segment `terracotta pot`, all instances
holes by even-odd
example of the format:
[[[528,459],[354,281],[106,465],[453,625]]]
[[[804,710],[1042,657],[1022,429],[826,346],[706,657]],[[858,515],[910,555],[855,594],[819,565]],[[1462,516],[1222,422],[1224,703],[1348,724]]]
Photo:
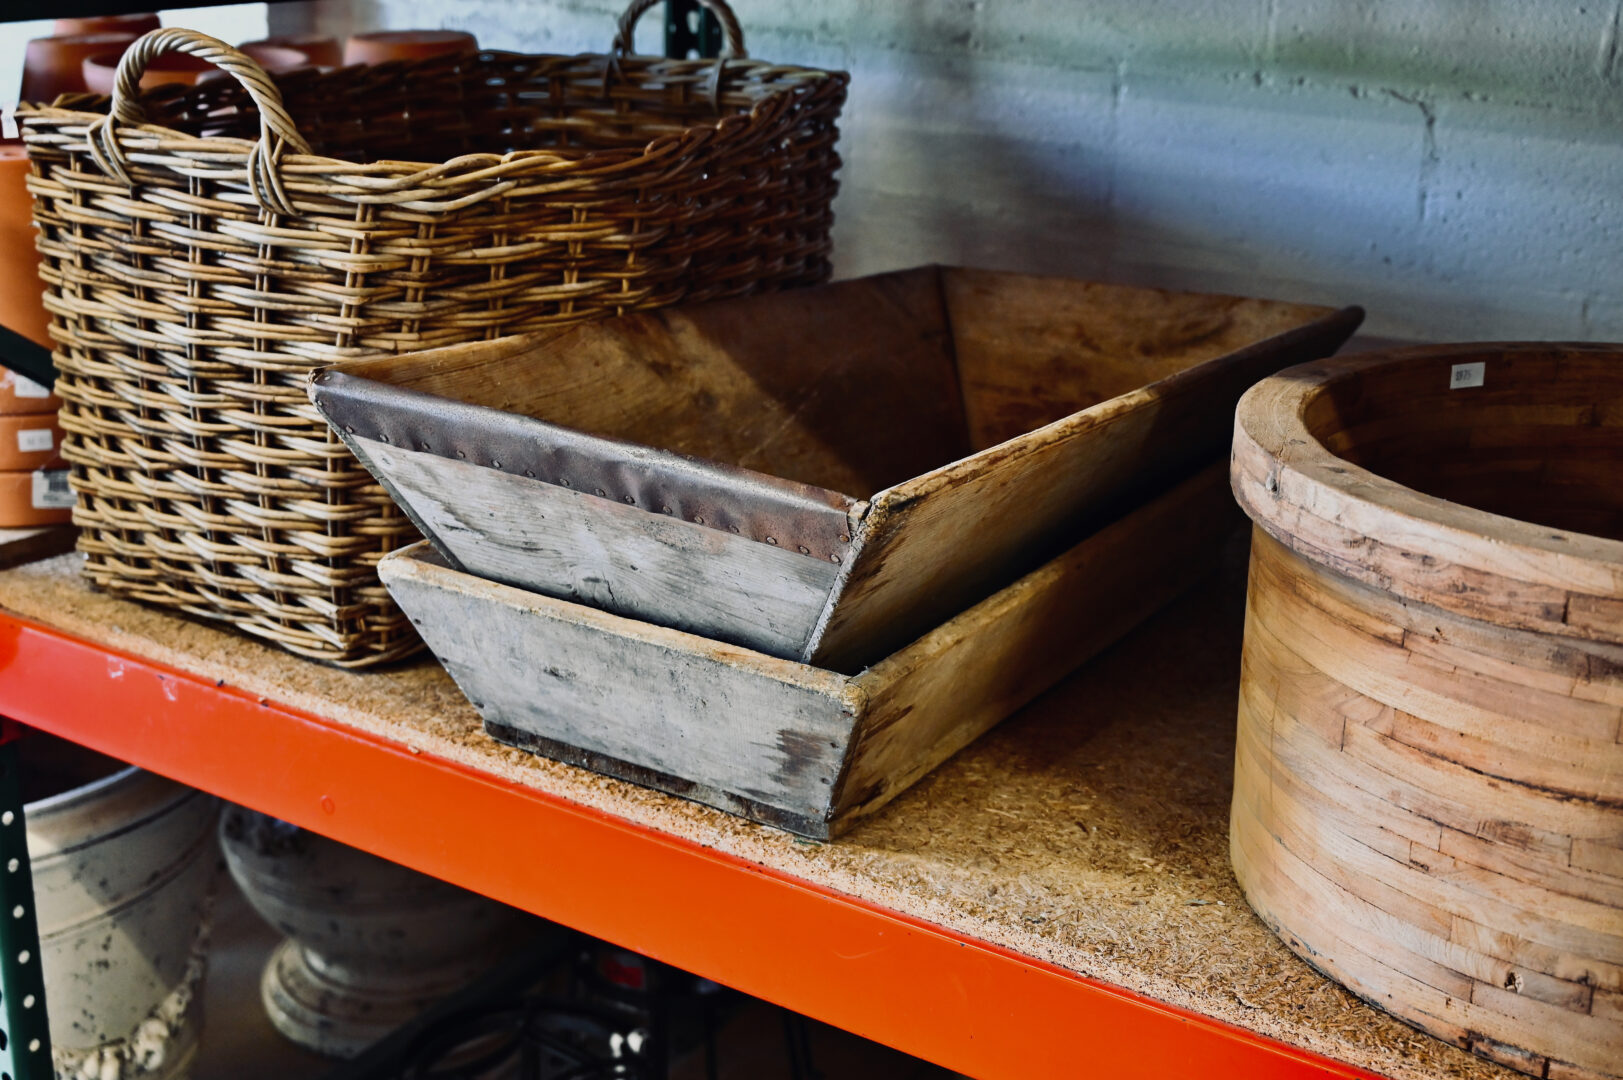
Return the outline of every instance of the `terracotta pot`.
[[[221,842],[231,874],[256,912],[290,937],[274,953],[261,978],[262,1001],[273,1024],[285,1037],[315,1052],[335,1057],[352,1057],[447,994],[465,986],[497,960],[534,920],[515,909],[256,812],[228,805],[220,825]]]
[[[60,457],[62,434],[55,414],[0,415],[0,471],[59,469],[67,467]]]
[[[451,54],[477,52],[477,42],[474,36],[466,32],[451,30],[408,30],[404,31],[386,31],[352,35],[348,40],[344,52],[344,65],[375,64],[393,60],[411,60]]]
[[[204,967],[209,903],[218,867],[213,838],[218,802],[202,792],[36,733],[28,736],[19,747],[26,775],[52,774],[75,785],[24,806],[57,1076],[157,1080],[185,1076],[195,1056],[201,1031],[200,990]]]
[[[115,31],[61,35],[30,40],[26,48],[20,99],[24,101],[49,104],[61,93],[83,92],[87,89],[83,73],[83,64],[88,57],[104,54],[119,55],[140,35],[131,32]]]
[[[154,57],[147,65],[139,83],[141,90],[149,90],[160,85],[173,84],[192,85],[208,74],[219,70],[214,64],[186,53],[172,52]],[[86,86],[92,92],[111,95],[121,54],[101,54],[88,57],[84,60],[82,71]]]
[[[280,36],[241,44],[237,48],[256,59],[260,58],[259,50],[263,48],[290,49],[302,54],[306,57],[309,64],[320,67],[337,67],[343,65],[343,49],[335,38],[314,34]]]
[[[72,514],[73,497],[67,486],[67,470],[35,470],[31,471],[0,471],[0,528],[19,528],[70,523]]]
[[[43,346],[50,347],[48,329],[50,318],[43,305],[44,288],[38,276],[39,256],[35,246],[32,199],[25,183],[31,167],[21,142],[0,142],[0,324]]]
[[[47,388],[19,373],[0,367],[0,416],[41,415],[54,416],[60,407],[60,399]]]
[[[153,13],[112,15],[65,18],[55,20],[53,33],[57,35],[109,32],[129,33],[134,38],[161,27],[159,16]]]

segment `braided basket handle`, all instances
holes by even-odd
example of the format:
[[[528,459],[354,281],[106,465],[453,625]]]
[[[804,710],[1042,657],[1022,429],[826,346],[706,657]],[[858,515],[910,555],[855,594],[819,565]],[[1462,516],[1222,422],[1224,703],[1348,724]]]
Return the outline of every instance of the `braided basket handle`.
[[[284,106],[279,90],[259,63],[223,42],[199,32],[180,28],[168,28],[147,32],[126,50],[117,69],[109,114],[92,126],[89,142],[92,155],[107,172],[133,187],[127,157],[115,134],[116,123],[139,124],[145,117],[137,98],[140,80],[148,64],[159,55],[174,51],[190,54],[217,66],[235,78],[253,100],[260,116],[260,137],[247,159],[247,178],[250,193],[265,211],[287,215],[295,212],[276,167],[286,149],[301,154],[313,153]]]
[[[715,16],[721,24],[725,39],[725,57],[736,59],[747,59],[742,28],[726,0],[698,0],[699,4]],[[611,49],[613,57],[621,57],[631,54],[636,23],[643,14],[663,0],[632,0],[631,4],[618,20],[618,30]]]

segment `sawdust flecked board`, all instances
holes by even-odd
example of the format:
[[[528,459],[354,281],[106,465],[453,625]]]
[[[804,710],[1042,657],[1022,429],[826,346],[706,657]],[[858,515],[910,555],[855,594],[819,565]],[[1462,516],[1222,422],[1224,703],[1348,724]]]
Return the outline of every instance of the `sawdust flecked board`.
[[[1058,278],[928,267],[820,287],[633,315],[521,337],[344,364],[315,376],[310,393],[335,430],[414,519],[450,567],[617,614],[852,675],[1054,557],[1133,506],[1224,454],[1233,405],[1249,384],[1288,365],[1333,353],[1359,324],[1361,311],[1107,285]]]
[[[390,555],[380,563],[381,578],[481,715],[488,733],[503,741],[820,839],[832,838],[875,810],[1215,568],[1223,541],[1239,520],[1226,486],[1223,465],[1212,466],[856,676],[843,675],[486,580],[450,568],[424,543]]]

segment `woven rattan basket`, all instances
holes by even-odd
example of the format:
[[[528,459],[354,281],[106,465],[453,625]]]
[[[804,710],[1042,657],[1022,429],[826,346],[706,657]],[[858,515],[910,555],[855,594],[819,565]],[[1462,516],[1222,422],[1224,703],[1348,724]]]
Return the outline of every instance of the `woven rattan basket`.
[[[722,60],[671,60],[627,55],[633,22],[653,0],[638,0],[624,16],[611,54],[564,57],[492,53],[269,77],[249,58],[210,38],[186,30],[157,30],[130,47],[111,100],[81,96],[23,109],[63,416],[88,577],[106,590],[235,624],[301,654],[353,667],[405,655],[419,643],[375,577],[377,559],[415,536],[410,524],[325,425],[304,394],[305,373],[336,360],[486,339],[638,309],[818,282],[827,278],[837,115],[845,97],[846,75],[746,60],[736,22],[724,11],[730,54]],[[228,73],[190,89],[136,90],[145,63],[172,49],[206,58]]]

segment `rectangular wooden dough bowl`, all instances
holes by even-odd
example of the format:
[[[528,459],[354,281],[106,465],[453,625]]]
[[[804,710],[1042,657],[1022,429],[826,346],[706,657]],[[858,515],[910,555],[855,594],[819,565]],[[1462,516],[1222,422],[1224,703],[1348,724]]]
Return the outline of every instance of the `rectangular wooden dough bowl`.
[[[1224,540],[1242,521],[1227,486],[1226,465],[1218,462],[854,677],[616,615],[457,571],[424,542],[388,555],[379,564],[381,578],[498,740],[821,840],[837,836],[1125,633],[1216,566]]]
[[[313,377],[311,396],[335,430],[419,526],[450,568],[837,672],[856,672],[1050,559],[1145,498],[1225,453],[1237,397],[1252,383],[1286,366],[1333,353],[1357,326],[1362,312],[1001,273],[930,267],[811,288],[632,315],[517,337],[342,364]]]

